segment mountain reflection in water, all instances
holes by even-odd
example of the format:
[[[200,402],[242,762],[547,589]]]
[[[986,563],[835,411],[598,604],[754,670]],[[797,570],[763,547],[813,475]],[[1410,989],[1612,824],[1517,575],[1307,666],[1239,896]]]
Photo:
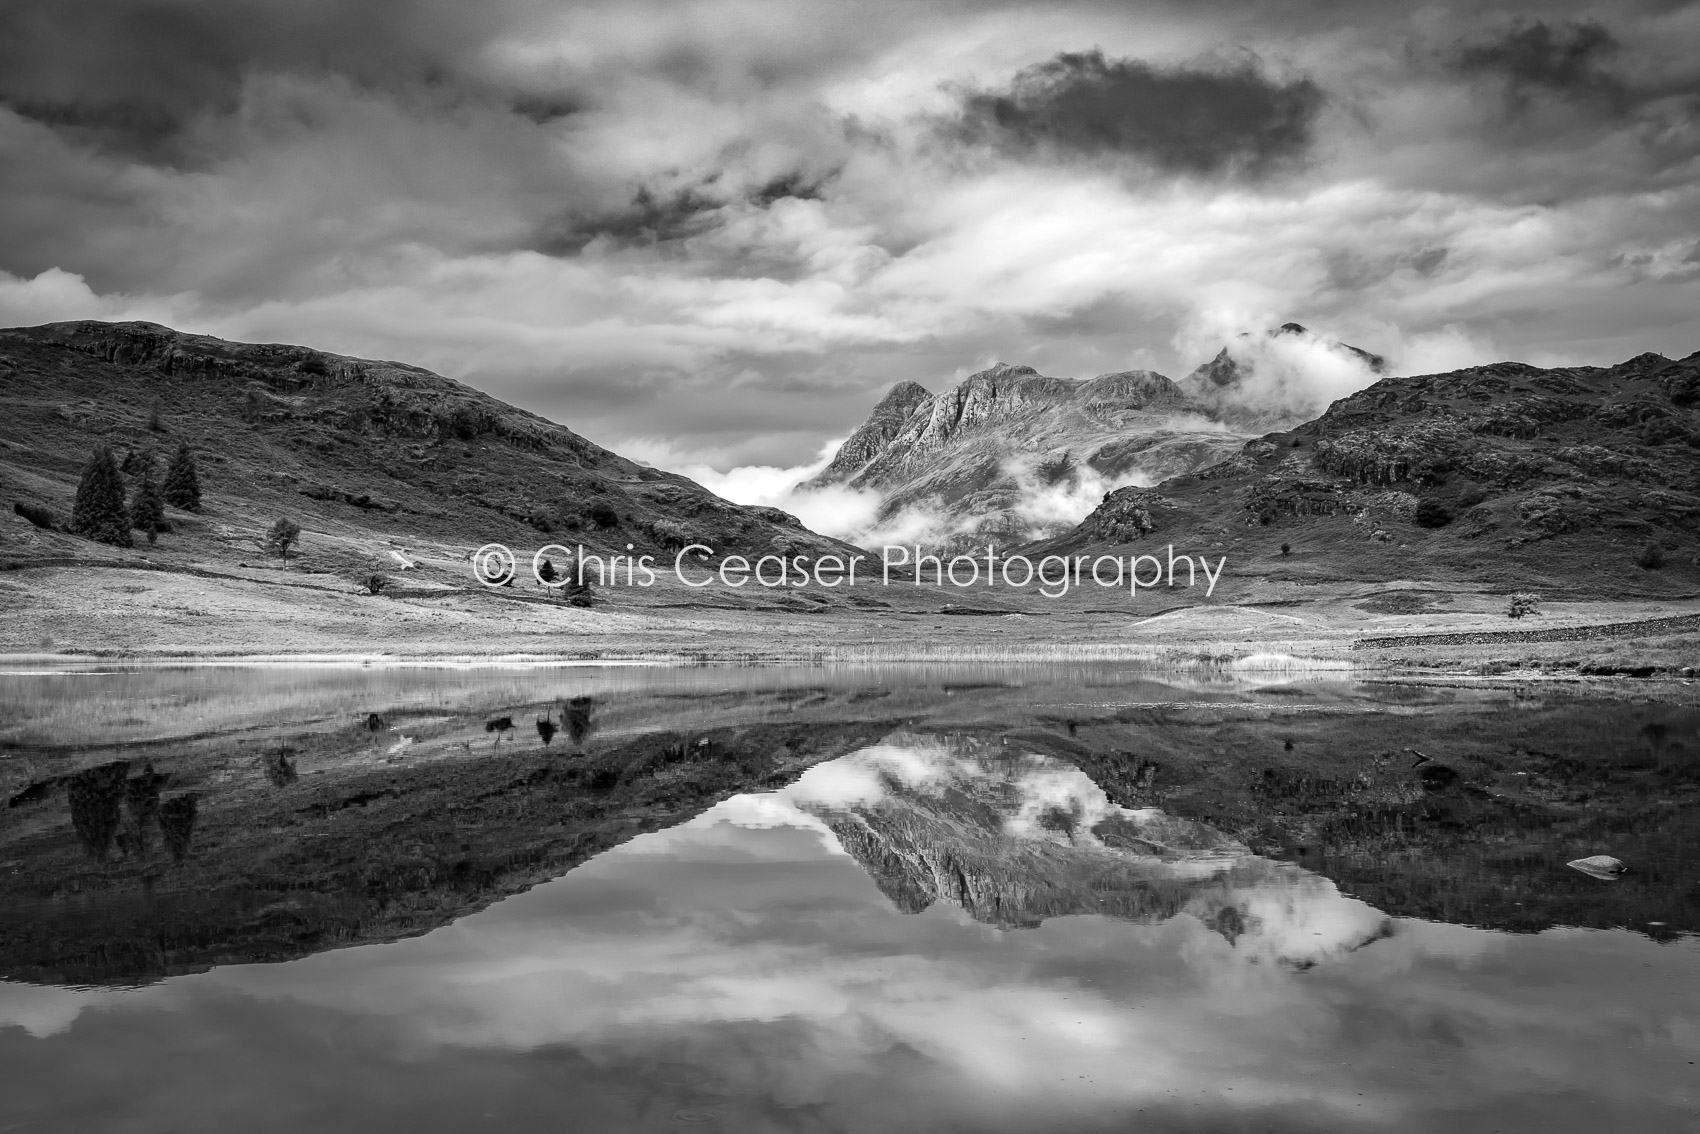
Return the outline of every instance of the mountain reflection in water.
[[[811,770],[781,796],[824,822],[839,845],[856,859],[899,909],[916,913],[945,898],[977,921],[1006,928],[1035,928],[1047,918],[1091,914],[1155,925],[1183,913],[1214,929],[1249,960],[1271,959],[1306,968],[1321,957],[1391,935],[1391,921],[1363,903],[1340,896],[1331,882],[1308,871],[1252,855],[1244,845],[1205,824],[1166,815],[1158,808],[1129,809],[1117,806],[1082,771],[1048,757],[960,738],[898,735],[888,742]]]
[[[1259,856],[1207,824],[1115,805],[1081,769],[1018,744],[940,731],[900,730],[772,791],[735,795],[673,829],[641,835],[563,876],[421,937],[270,965],[231,965],[129,991],[0,985],[0,1066],[8,1069],[0,1129],[625,1131],[694,1127],[740,1131],[1678,1129],[1695,1115],[1700,1018],[1700,956],[1689,937],[1664,946],[1630,932],[1559,930],[1525,936],[1386,916],[1314,872]]]

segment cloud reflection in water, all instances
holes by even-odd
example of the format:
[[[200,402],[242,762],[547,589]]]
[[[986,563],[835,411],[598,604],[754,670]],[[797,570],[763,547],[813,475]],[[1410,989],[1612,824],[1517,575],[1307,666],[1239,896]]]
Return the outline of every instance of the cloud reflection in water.
[[[1206,826],[1113,806],[1082,772],[1051,759],[960,738],[897,734],[884,744],[814,769],[784,791],[735,797],[675,829],[642,836],[557,880],[423,937],[268,966],[232,966],[126,993],[0,986],[0,1063],[21,1071],[0,1107],[0,1123],[66,1113],[73,1094],[92,1115],[194,1131],[240,1119],[243,1129],[464,1129],[493,1116],[501,1129],[624,1130],[691,1124],[748,1131],[1118,1128],[1297,1129],[1489,1127],[1508,1118],[1561,1130],[1678,1122],[1680,1067],[1700,1044],[1700,955],[1687,943],[1662,948],[1636,935],[1560,930],[1529,938],[1386,917],[1314,873],[1253,856]]]

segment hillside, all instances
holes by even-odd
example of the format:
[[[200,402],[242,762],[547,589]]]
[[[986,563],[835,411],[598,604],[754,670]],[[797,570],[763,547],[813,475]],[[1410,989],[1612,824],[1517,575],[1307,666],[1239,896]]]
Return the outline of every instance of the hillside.
[[[1129,484],[1150,484],[1218,462],[1236,453],[1247,438],[1272,424],[1291,425],[1309,415],[1282,384],[1303,379],[1290,360],[1260,355],[1261,340],[1244,335],[1179,383],[1151,370],[1135,370],[1079,379],[1049,377],[1028,366],[1000,364],[972,375],[936,396],[912,381],[895,385],[806,488],[841,486],[880,494],[879,528],[921,533],[936,544],[1012,543],[1062,533],[1080,519],[1106,490]],[[1361,370],[1365,381],[1385,367],[1380,357],[1318,337],[1297,324],[1288,324],[1266,337],[1338,358]]]
[[[1113,549],[1228,547],[1240,575],[1249,571],[1298,582],[1413,578],[1473,580],[1556,594],[1692,593],[1700,576],[1700,353],[1677,361],[1648,353],[1615,366],[1546,369],[1509,362],[1439,374],[1387,378],[1332,405],[1319,419],[1245,444],[1232,458],[1149,489],[1125,488],[1109,494],[1088,518],[1068,535],[1027,548],[1028,553],[1092,554]]]
[[[290,516],[304,527],[303,562],[318,570],[351,575],[399,567],[389,550],[436,544],[452,558],[491,540],[530,550],[552,541],[600,552],[665,552],[696,540],[726,551],[819,553],[838,546],[779,510],[736,506],[683,477],[629,461],[544,418],[517,409],[453,380],[407,364],[350,358],[295,346],[234,343],[143,323],[76,322],[0,331],[0,488],[7,504],[0,520],[0,553],[16,563],[71,557],[118,555],[118,550],[63,533],[79,476],[94,446],[110,446],[132,483],[150,451],[158,474],[181,442],[192,446],[199,464],[205,503],[199,513],[170,511],[171,531],[145,553],[166,565],[260,557],[261,535],[277,516]],[[48,529],[26,521],[14,506],[45,510]]]

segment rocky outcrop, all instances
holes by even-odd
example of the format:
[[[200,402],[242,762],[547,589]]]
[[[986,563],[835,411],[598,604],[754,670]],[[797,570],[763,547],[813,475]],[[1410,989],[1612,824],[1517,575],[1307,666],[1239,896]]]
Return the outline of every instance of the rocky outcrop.
[[[1090,530],[1094,538],[1109,542],[1125,543],[1138,539],[1154,531],[1158,526],[1152,514],[1152,505],[1161,498],[1154,493],[1139,488],[1125,488],[1109,493],[1082,526]]]
[[[808,483],[812,486],[821,487],[843,483],[854,478],[896,438],[918,407],[931,404],[932,396],[924,387],[914,381],[903,381],[894,386],[876,406],[866,421],[842,444],[830,463]]]

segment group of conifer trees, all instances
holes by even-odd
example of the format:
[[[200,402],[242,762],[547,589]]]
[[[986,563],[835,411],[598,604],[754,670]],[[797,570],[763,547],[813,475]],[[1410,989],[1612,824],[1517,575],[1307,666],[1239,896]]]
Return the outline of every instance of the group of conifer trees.
[[[151,544],[169,525],[164,512],[166,504],[188,511],[200,510],[200,489],[196,462],[187,442],[181,444],[169,465],[163,481],[156,480],[152,455],[132,456],[125,465],[141,465],[132,470],[134,484],[127,494],[123,473],[109,448],[97,447],[84,470],[76,493],[70,528],[73,533],[120,547],[133,547],[132,531],[143,531]]]

